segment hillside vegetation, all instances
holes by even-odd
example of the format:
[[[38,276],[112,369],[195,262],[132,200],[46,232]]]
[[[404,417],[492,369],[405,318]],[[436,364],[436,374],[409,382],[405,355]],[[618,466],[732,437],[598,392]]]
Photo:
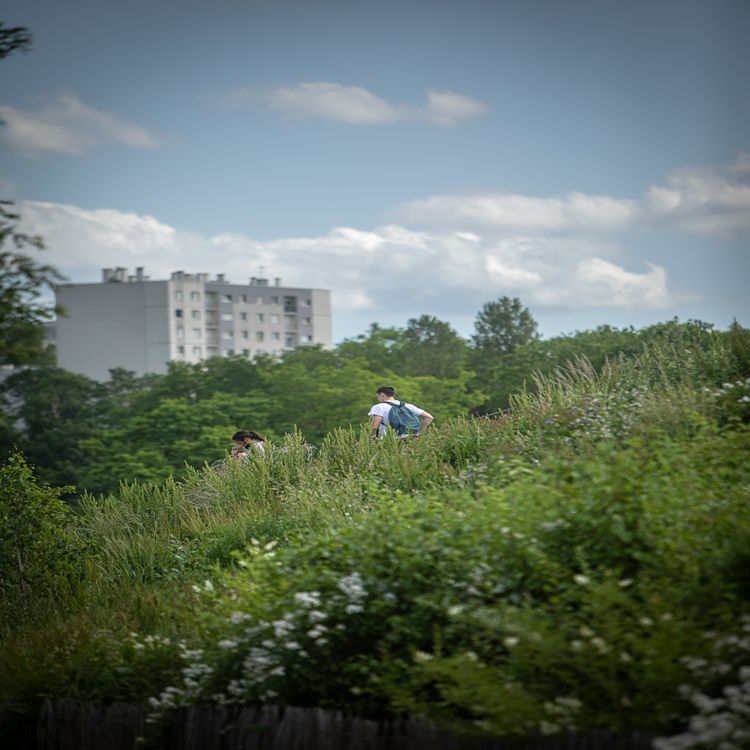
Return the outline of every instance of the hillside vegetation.
[[[738,326],[721,335],[674,323],[667,336],[640,343],[638,351],[595,362],[576,356],[509,397],[510,410],[492,417],[445,417],[419,440],[373,442],[363,427],[335,428],[311,446],[299,431],[281,437],[246,466],[219,462],[155,482],[126,481],[112,494],[78,494],[72,513],[57,490],[36,479],[22,455],[14,454],[0,471],[0,511],[3,525],[0,696],[5,720],[36,709],[44,697],[67,697],[85,701],[150,703],[154,732],[176,706],[204,703],[260,702],[337,708],[363,716],[422,715],[456,732],[524,736],[594,728],[639,729],[663,736],[659,747],[744,747],[747,743],[750,706],[750,333]]]

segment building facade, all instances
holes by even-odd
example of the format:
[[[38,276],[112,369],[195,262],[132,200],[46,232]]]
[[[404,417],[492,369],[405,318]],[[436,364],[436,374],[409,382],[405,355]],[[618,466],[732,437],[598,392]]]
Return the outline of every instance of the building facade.
[[[332,345],[330,290],[283,287],[278,277],[271,286],[267,279],[251,277],[249,284],[232,284],[219,273],[213,280],[205,273],[172,272],[170,280],[150,280],[139,267],[134,275],[128,275],[126,268],[103,269],[100,283],[62,284],[56,290],[56,300],[68,313],[54,322],[54,336],[59,367],[100,380],[108,380],[110,368],[121,367],[140,374],[165,372],[169,361],[195,363],[214,356],[240,355],[249,358],[261,353],[277,355],[299,346],[320,344],[327,348]]]

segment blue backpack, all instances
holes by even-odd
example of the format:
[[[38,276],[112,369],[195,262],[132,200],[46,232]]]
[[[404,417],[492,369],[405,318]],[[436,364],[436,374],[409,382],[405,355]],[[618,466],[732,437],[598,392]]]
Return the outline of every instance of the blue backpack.
[[[390,406],[388,417],[388,423],[397,433],[400,436],[411,434],[418,434],[420,430],[420,422],[418,417],[406,407],[402,400],[397,403],[389,402]]]

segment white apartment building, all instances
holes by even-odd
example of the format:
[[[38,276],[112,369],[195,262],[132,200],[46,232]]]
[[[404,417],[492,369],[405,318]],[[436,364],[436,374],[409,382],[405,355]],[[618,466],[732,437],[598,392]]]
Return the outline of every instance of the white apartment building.
[[[298,346],[320,344],[327,348],[332,346],[330,290],[283,287],[278,277],[272,287],[265,278],[250,278],[249,284],[232,284],[220,273],[213,280],[205,273],[172,272],[170,280],[150,280],[141,266],[130,276],[125,268],[103,269],[101,283],[64,283],[56,288],[56,302],[67,311],[66,317],[58,317],[51,335],[56,346],[58,366],[102,381],[108,379],[110,369],[120,367],[140,373],[165,373],[168,361],[197,362],[215,356],[239,355],[250,358],[260,353],[278,354]]]

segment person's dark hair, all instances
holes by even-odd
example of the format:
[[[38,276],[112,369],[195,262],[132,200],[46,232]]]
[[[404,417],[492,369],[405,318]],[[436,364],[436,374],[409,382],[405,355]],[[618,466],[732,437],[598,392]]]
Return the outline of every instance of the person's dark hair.
[[[265,442],[265,439],[260,435],[254,431],[240,430],[233,435],[232,440],[236,442],[244,441],[245,439],[249,439],[262,442]]]
[[[376,393],[380,394],[381,393],[389,398],[393,398],[395,395],[395,389],[392,387],[384,386],[377,389]]]

